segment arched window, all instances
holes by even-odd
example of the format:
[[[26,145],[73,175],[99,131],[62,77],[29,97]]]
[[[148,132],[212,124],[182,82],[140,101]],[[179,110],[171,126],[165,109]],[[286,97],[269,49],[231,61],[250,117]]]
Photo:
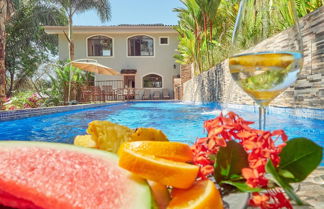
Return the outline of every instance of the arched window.
[[[95,36],[88,38],[88,56],[113,56],[113,52],[112,39],[108,37],[102,36]]]
[[[158,75],[154,74],[149,74],[143,77],[143,88],[162,88],[162,77]]]
[[[150,37],[146,36],[142,35],[144,36],[135,36],[128,39],[128,56],[154,56],[154,48],[153,39]]]

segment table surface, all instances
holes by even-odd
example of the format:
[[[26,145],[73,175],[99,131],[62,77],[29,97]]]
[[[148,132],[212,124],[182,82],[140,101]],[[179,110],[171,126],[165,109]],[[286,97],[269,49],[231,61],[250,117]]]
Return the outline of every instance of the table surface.
[[[303,206],[298,206],[294,204],[293,207],[295,209],[324,209],[324,167],[320,167],[317,169],[305,179],[302,183],[293,185],[296,189],[297,191],[296,193],[301,199],[306,204]],[[252,209],[252,207],[247,208]]]

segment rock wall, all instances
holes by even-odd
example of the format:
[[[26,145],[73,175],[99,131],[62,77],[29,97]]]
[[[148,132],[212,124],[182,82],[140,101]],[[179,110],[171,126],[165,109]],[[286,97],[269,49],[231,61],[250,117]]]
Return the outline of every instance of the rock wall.
[[[304,66],[295,84],[288,89],[271,102],[271,106],[294,107],[319,108],[324,109],[324,6],[309,14],[301,19],[300,23],[304,46]],[[207,102],[216,101],[224,103],[243,104],[254,104],[253,100],[233,82],[228,67],[228,59],[213,68],[183,83],[183,101],[200,102]],[[258,44],[252,51],[260,49],[269,50],[275,45],[280,46],[284,49],[287,44],[286,40],[289,35],[289,30],[286,30]]]
[[[186,83],[186,82],[191,80],[192,78],[193,70],[192,65],[188,64],[186,65],[180,65],[180,79],[181,77],[180,81],[179,92],[180,92],[179,95],[180,100],[181,99],[183,98],[183,93],[184,91],[183,86],[184,88],[184,83]]]

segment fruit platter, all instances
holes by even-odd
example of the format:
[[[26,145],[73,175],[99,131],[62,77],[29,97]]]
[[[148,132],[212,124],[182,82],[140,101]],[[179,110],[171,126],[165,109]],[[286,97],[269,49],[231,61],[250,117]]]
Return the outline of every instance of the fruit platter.
[[[291,184],[303,181],[321,163],[323,148],[306,138],[289,139],[283,130],[263,131],[251,128],[252,122],[246,121],[235,113],[230,112],[225,115],[221,114],[215,118],[204,122],[206,137],[197,139],[194,144],[190,145],[172,141],[160,130],[149,128],[141,128],[133,129],[106,121],[93,121],[89,124],[86,135],[74,137],[74,145],[42,142],[6,141],[0,141],[0,208],[37,209],[215,209],[231,208],[238,209],[243,208],[248,204],[257,208],[293,208],[291,202],[301,205],[303,203],[295,193]]]

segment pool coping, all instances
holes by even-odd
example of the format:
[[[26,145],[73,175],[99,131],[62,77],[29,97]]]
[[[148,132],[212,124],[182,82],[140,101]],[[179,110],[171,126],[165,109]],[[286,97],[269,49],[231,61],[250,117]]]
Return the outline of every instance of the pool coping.
[[[0,121],[6,121],[20,119],[36,116],[45,115],[56,113],[65,112],[73,110],[79,110],[92,108],[106,106],[114,105],[118,104],[125,103],[124,101],[118,101],[114,102],[102,103],[88,104],[84,104],[72,105],[64,106],[46,107],[38,108],[22,109],[18,110],[0,111]]]
[[[16,110],[0,111],[0,121],[6,121],[26,118],[35,116],[46,115],[55,113],[66,112],[74,110],[79,110],[100,107],[113,105],[126,103],[143,102],[179,102],[185,104],[191,104],[195,105],[204,103],[200,103],[185,102],[178,100],[132,100],[130,101],[118,101],[101,103],[89,104],[83,104],[62,106],[35,108]],[[301,108],[281,107],[275,106],[271,106],[267,109],[269,113],[284,113],[290,116],[295,117],[308,118],[313,119],[324,120],[324,109]],[[229,104],[225,105],[221,103],[218,103],[223,107],[225,106],[239,109],[244,108],[250,109],[256,111],[257,107],[252,105],[233,104]],[[210,104],[205,102],[204,105]]]

